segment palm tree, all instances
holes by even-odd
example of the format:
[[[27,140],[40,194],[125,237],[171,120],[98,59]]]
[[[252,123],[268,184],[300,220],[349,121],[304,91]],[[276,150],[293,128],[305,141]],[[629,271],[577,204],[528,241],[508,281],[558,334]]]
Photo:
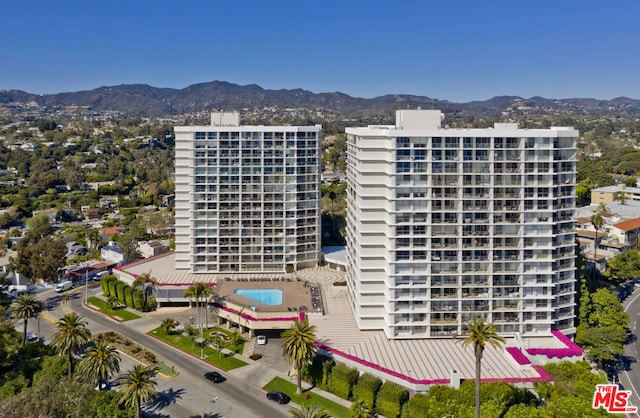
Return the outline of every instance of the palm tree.
[[[595,276],[595,271],[597,268],[598,261],[597,260],[597,250],[598,242],[597,242],[599,230],[603,227],[604,221],[599,211],[591,216],[591,222],[595,230],[594,249],[594,278]]]
[[[353,402],[350,411],[350,418],[371,418],[371,412],[362,399],[358,399]]]
[[[211,342],[214,347],[218,352],[219,359],[220,358],[221,358],[222,351],[221,351],[223,347],[225,342],[223,338],[218,334],[214,334],[211,339]]]
[[[119,380],[119,392],[121,396],[119,403],[124,404],[129,407],[135,408],[136,413],[136,417],[140,418],[142,406],[157,397],[156,387],[157,383],[154,379],[155,371],[151,368],[147,366],[136,364],[133,369],[128,370],[126,374]]]
[[[179,325],[179,322],[171,318],[166,318],[161,324],[161,328],[165,331],[168,336],[173,330],[175,328]]]
[[[195,300],[197,309],[198,321],[201,337],[203,332],[203,327],[200,309],[200,298],[205,296],[205,301],[207,296],[211,294],[212,290],[210,286],[202,282],[197,282],[184,291],[184,296],[189,298],[193,297]]]
[[[289,412],[292,418],[331,418],[331,415],[324,409],[315,406],[305,405],[300,409],[290,409]]]
[[[108,341],[97,341],[94,346],[90,347],[84,355],[82,360],[79,365],[79,370],[98,384],[99,391],[102,389],[102,383],[112,376],[120,371],[120,356],[115,347],[108,345]]]
[[[71,378],[73,371],[73,356],[79,352],[85,344],[89,341],[91,334],[89,330],[86,326],[87,322],[75,312],[71,312],[63,317],[55,323],[56,329],[51,338],[51,343],[56,353],[60,355],[67,354],[69,362],[68,377]]]
[[[476,366],[476,387],[475,400],[476,418],[480,418],[480,397],[481,375],[481,362],[485,345],[488,343],[494,347],[498,348],[505,342],[504,338],[497,334],[497,328],[491,323],[486,323],[484,318],[478,317],[464,323],[464,325],[468,334],[463,341],[463,346],[465,347],[470,344],[474,346]]]
[[[23,319],[23,329],[22,346],[25,346],[27,338],[27,331],[28,319],[38,314],[42,309],[41,303],[37,300],[33,294],[26,293],[18,297],[11,305],[12,310],[11,312],[11,316],[16,319]]]
[[[146,310],[148,306],[148,302],[147,285],[151,285],[154,289],[157,283],[155,278],[151,276],[151,271],[149,271],[137,276],[136,277],[132,284],[132,287],[137,289],[137,288],[141,287],[143,292],[144,302],[144,307]]]
[[[315,326],[310,326],[306,317],[304,321],[295,321],[291,327],[282,333],[283,342],[282,343],[282,352],[284,357],[291,363],[293,363],[297,371],[297,393],[302,393],[302,375],[301,371],[304,364],[309,362],[313,357],[315,353]]]

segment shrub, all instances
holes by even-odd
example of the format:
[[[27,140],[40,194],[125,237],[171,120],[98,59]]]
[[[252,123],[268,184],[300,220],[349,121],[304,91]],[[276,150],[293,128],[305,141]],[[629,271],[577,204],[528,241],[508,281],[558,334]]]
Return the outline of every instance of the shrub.
[[[121,281],[117,281],[116,287],[116,291],[118,299],[121,303],[122,304],[126,305],[126,302],[124,290],[124,289],[129,286],[125,283]]]
[[[351,392],[358,379],[358,372],[356,368],[350,367],[343,364],[339,364],[332,368],[329,387],[331,391],[336,395],[344,399],[350,400]]]
[[[320,355],[316,355],[312,360],[311,364],[303,368],[302,372],[302,376],[304,380],[323,390],[328,390],[328,382],[331,371],[335,364],[331,358]]]
[[[408,400],[409,394],[407,389],[393,382],[387,381],[380,388],[377,394],[375,408],[377,412],[383,415],[387,418],[396,418],[399,416],[403,406]]]
[[[367,373],[365,373],[359,377],[358,381],[354,389],[354,398],[358,400],[362,400],[365,406],[369,409],[373,409],[375,402],[375,398],[377,393],[379,389],[383,382],[377,377]]]
[[[262,358],[263,356],[263,355],[259,353],[255,353],[253,354],[249,357],[249,358],[253,360],[258,360]]]
[[[137,310],[142,311],[144,307],[144,296],[142,291],[140,290],[134,290],[132,295],[133,301],[133,308]]]
[[[127,307],[133,307],[133,300],[132,295],[133,289],[129,286],[128,286],[124,289],[125,297],[125,303]]]
[[[108,282],[109,296],[112,296],[117,297],[116,285],[118,284],[118,280],[111,280]]]
[[[150,296],[147,298],[147,302],[145,307],[144,305],[144,312],[153,311],[157,308],[156,307],[157,304],[155,296]]]

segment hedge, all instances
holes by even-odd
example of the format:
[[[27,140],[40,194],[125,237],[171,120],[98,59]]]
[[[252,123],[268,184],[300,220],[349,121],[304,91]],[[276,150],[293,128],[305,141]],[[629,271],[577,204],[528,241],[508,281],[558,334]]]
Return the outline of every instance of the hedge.
[[[117,297],[117,293],[116,288],[117,284],[120,283],[118,280],[111,280],[108,282],[109,296]]]
[[[134,290],[132,295],[133,301],[133,308],[137,310],[142,311],[144,307],[144,296],[142,291],[140,290]]]
[[[423,394],[420,393],[416,394],[404,405],[402,415],[403,418],[421,418],[430,416],[429,412],[435,413],[440,413],[439,409],[448,404],[445,403],[439,404],[435,402],[435,399]],[[446,416],[448,411],[442,411],[443,413],[439,416]]]
[[[356,368],[350,367],[344,364],[337,364],[332,370],[330,380],[330,389],[335,395],[347,400],[350,399],[352,390],[358,379],[358,371]]]
[[[308,382],[317,387],[324,390],[328,390],[328,383],[332,368],[336,365],[330,357],[319,355],[313,357],[311,364],[303,368],[303,379]]]
[[[155,296],[148,296],[147,301],[147,306],[144,307],[144,310],[147,311],[154,311],[156,308],[156,304],[157,304]]]
[[[365,406],[369,409],[373,409],[375,402],[376,395],[382,384],[382,382],[379,378],[368,373],[364,373],[364,374],[360,376],[356,385],[354,389],[354,399],[363,401]]]
[[[375,410],[387,418],[396,418],[400,415],[403,405],[409,400],[409,393],[407,389],[393,382],[387,381],[380,387],[376,399]]]
[[[116,285],[116,291],[117,297],[118,299],[121,303],[126,305],[126,301],[125,297],[124,290],[128,285],[122,281],[118,281]]]
[[[133,301],[132,294],[133,290],[130,286],[126,286],[124,290],[125,298],[125,303],[127,307],[131,307],[132,308],[134,306]]]

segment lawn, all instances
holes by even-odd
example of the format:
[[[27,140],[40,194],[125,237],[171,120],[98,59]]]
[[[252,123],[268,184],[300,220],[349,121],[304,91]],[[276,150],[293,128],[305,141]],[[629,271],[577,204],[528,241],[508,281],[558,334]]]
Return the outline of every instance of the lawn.
[[[140,318],[140,316],[134,313],[129,311],[125,308],[120,308],[113,310],[109,308],[107,302],[99,298],[95,297],[91,297],[87,300],[90,304],[98,308],[101,312],[106,314],[110,316],[115,316],[121,319],[123,322],[131,320]]]
[[[188,337],[178,333],[172,333],[168,336],[161,326],[149,332],[149,334],[185,351],[195,356],[201,357],[201,354],[204,353],[204,360],[224,370],[231,370],[248,364],[230,354],[221,353],[209,346],[202,348]]]
[[[312,405],[326,410],[332,417],[339,418],[346,418],[350,417],[350,413],[349,409],[330,400],[310,391],[304,391],[300,394],[296,393],[297,388],[296,384],[281,378],[277,377],[269,382],[263,389],[270,391],[280,391],[288,395],[294,403],[302,406],[305,405]],[[306,398],[306,394],[310,395],[308,399]]]

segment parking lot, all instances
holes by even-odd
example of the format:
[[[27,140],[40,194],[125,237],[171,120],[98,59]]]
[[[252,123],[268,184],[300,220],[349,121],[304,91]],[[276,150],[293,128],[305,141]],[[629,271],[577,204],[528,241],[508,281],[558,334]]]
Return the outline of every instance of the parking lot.
[[[259,361],[264,365],[284,373],[289,371],[288,365],[282,354],[282,338],[279,337],[279,333],[271,331],[259,335],[267,335],[267,343],[264,345],[257,345],[257,338],[253,338],[250,342],[253,346],[253,354],[262,354],[263,357]]]

